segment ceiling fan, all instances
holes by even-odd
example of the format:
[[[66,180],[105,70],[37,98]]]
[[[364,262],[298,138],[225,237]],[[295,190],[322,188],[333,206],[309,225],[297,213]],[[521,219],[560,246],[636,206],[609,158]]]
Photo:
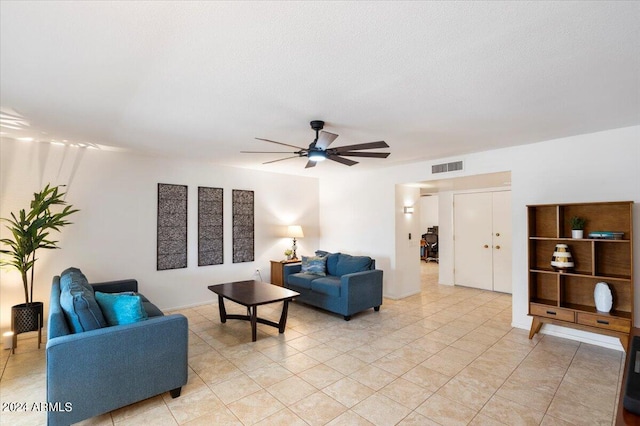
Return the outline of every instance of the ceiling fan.
[[[331,143],[339,136],[322,130],[324,126],[324,121],[315,120],[310,122],[311,127],[316,133],[316,139],[306,148],[292,145],[267,139],[257,138],[256,139],[297,149],[297,151],[241,151],[241,153],[288,153],[296,155],[262,163],[267,164],[294,158],[307,157],[308,161],[305,168],[315,167],[316,163],[328,159],[349,166],[357,164],[359,162],[346,158],[344,158],[349,156],[354,157],[387,158],[391,153],[371,152],[356,152],[361,150],[383,148],[388,148],[389,146],[386,142],[382,141],[351,145],[333,148],[328,148]]]

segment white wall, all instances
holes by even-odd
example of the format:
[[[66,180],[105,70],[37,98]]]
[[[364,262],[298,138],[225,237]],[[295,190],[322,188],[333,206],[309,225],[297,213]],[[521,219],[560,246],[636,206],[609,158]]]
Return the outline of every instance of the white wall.
[[[614,201],[632,201],[640,203],[640,126],[626,128],[527,145],[519,148],[513,159],[512,180],[513,232],[513,263],[514,287],[513,297],[514,325],[521,327],[529,327],[530,321],[526,316],[527,308],[527,235],[527,218],[525,206],[531,204],[577,202]],[[548,332],[561,334],[613,347],[620,347],[617,339],[545,325]],[[640,246],[640,204],[634,207],[634,245],[637,250]],[[634,255],[634,289],[640,287],[640,256]],[[636,326],[640,324],[640,292],[636,290],[634,304]]]
[[[427,232],[428,228],[435,226],[438,226],[439,218],[439,200],[438,193],[430,196],[424,196],[420,197],[419,203],[420,207],[420,221],[421,235]]]
[[[386,295],[391,298],[400,299],[420,292],[420,237],[422,232],[420,225],[420,196],[418,188],[405,185],[396,185],[395,197],[396,248],[395,253],[395,285],[386,287]],[[404,214],[404,206],[414,206],[414,214]]]
[[[213,300],[205,286],[215,282],[249,278],[257,265],[266,272],[269,259],[280,258],[289,241],[275,236],[278,226],[299,222],[305,229],[305,238],[300,240],[299,254],[309,253],[318,248],[375,257],[378,269],[384,269],[384,293],[389,297],[401,297],[409,289],[419,288],[419,275],[403,273],[404,262],[413,259],[398,248],[406,244],[405,232],[397,232],[405,184],[437,179],[429,173],[431,164],[464,159],[465,170],[451,173],[446,178],[506,171],[512,172],[513,252],[513,325],[528,329],[531,320],[527,315],[527,261],[526,204],[627,200],[640,202],[640,125],[521,146],[387,168],[374,172],[357,172],[356,166],[317,180],[192,163],[164,160],[103,151],[85,151],[70,187],[68,200],[82,210],[61,236],[62,250],[42,254],[38,267],[38,289],[35,299],[48,300],[49,278],[71,264],[81,267],[93,281],[133,276],[139,279],[142,290],[163,309]],[[231,265],[230,211],[225,209],[225,265],[197,268],[195,241],[195,193],[197,185],[223,187],[225,191],[225,208],[229,210],[231,189],[253,189],[256,193],[256,262]],[[47,150],[37,149],[41,145],[0,140],[0,218],[24,205],[43,182],[65,183],[73,169],[72,149],[66,158],[52,146]],[[189,269],[155,272],[156,186],[158,182],[189,185]],[[446,224],[452,221],[451,194],[441,193],[439,197],[440,283],[453,283],[453,245]],[[1,316],[4,327],[8,322],[7,307],[21,302],[21,289],[15,276],[2,271],[0,275]],[[612,346],[618,345],[613,338],[545,325],[544,330]],[[635,248],[640,247],[640,207],[635,206]],[[640,255],[634,257],[634,282],[640,283]],[[635,291],[635,310],[640,309],[640,291]]]
[[[439,193],[439,233],[438,238],[439,274],[438,283],[446,285],[454,285],[454,264],[455,254],[453,241],[454,229],[454,212],[453,208],[454,192],[450,191]]]
[[[401,260],[397,259],[396,245],[404,244],[404,235],[394,235],[396,224],[392,219],[392,210],[402,208],[393,189],[395,184],[404,184],[437,179],[428,172],[433,164],[464,159],[465,171],[451,173],[447,178],[505,171],[512,171],[513,253],[513,325],[528,329],[531,321],[527,314],[527,264],[526,205],[542,203],[629,200],[640,202],[640,126],[624,128],[503,149],[481,152],[462,156],[388,168],[374,173],[361,174],[355,179],[337,175],[320,181],[321,227],[323,231],[319,245],[346,247],[387,259],[384,282],[386,295],[395,295],[418,284],[403,282],[409,278],[396,269]],[[452,234],[447,231],[453,216],[452,193],[439,193],[440,283],[453,282],[453,253]],[[609,337],[545,325],[545,330],[600,344],[619,347],[618,341]],[[634,256],[634,280],[637,287],[640,280],[640,256]],[[366,240],[360,240],[360,231],[376,229],[374,244],[370,233]],[[640,206],[635,206],[634,213],[636,228],[640,227]],[[635,310],[640,313],[640,292],[635,291]],[[640,230],[636,230],[634,238],[635,246],[639,248]],[[340,220],[340,227],[332,227],[332,221]],[[380,221],[378,213],[386,219]],[[636,314],[636,326],[640,323]]]
[[[233,280],[252,279],[256,268],[260,268],[263,280],[269,281],[270,261],[284,258],[283,251],[291,245],[291,239],[280,237],[286,225],[301,224],[306,236],[298,240],[298,254],[311,253],[318,248],[319,228],[319,187],[317,179],[292,176],[216,166],[205,163],[189,162],[134,155],[129,153],[67,148],[41,143],[16,142],[10,139],[0,139],[0,217],[8,217],[9,213],[27,207],[32,195],[48,182],[67,185],[67,201],[82,210],[71,217],[73,223],[58,234],[61,250],[44,250],[38,253],[39,260],[36,265],[35,300],[48,302],[51,278],[69,266],[77,266],[94,282],[132,277],[138,279],[141,292],[163,309],[192,305],[214,300],[213,294],[206,289],[208,285]],[[157,183],[188,184],[188,268],[166,271],[156,271]],[[197,267],[197,186],[220,187],[224,189],[224,265]],[[255,190],[255,262],[232,264],[231,189]],[[18,274],[4,267],[0,273],[0,327],[7,328],[10,324],[10,306],[23,302],[22,286]],[[2,225],[0,232],[2,238],[8,237],[8,232]]]
[[[395,258],[395,216],[396,212],[394,200],[395,192],[395,185],[386,181],[378,185],[369,185],[370,174],[364,173],[349,173],[348,169],[344,174],[334,173],[321,179],[320,192],[320,199],[327,207],[321,207],[320,218],[320,248],[327,251],[348,253],[354,255],[368,255],[376,260],[376,267],[385,271],[384,280],[389,280],[392,275],[391,260]],[[389,200],[386,203],[380,200]]]

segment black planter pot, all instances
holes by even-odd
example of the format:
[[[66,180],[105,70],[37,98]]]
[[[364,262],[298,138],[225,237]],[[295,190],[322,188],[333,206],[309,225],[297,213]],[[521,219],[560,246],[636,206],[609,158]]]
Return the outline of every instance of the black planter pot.
[[[13,337],[13,346],[12,351],[14,354],[17,344],[17,335],[25,332],[38,331],[38,348],[40,348],[41,340],[41,332],[43,325],[43,302],[33,302],[31,303],[25,303],[13,306],[12,309],[12,323],[11,328],[14,334]]]

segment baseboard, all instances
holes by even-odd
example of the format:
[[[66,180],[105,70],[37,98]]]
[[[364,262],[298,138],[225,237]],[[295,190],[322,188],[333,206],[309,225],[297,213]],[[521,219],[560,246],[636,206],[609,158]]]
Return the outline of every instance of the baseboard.
[[[205,301],[191,304],[183,305],[169,308],[161,309],[162,312],[167,313],[172,313],[173,311],[177,311],[183,309],[187,309],[212,304],[217,305],[218,303],[217,299],[213,300]]]
[[[552,324],[543,324],[539,333],[581,342],[620,351],[624,351],[619,339],[615,337],[593,333]],[[528,324],[523,322],[512,322],[512,327],[526,330],[530,330],[531,325],[531,321],[528,321]]]
[[[411,292],[406,294],[396,295],[384,294],[383,292],[383,298],[387,298],[393,300],[399,300],[421,293],[421,291],[417,291],[415,292]]]

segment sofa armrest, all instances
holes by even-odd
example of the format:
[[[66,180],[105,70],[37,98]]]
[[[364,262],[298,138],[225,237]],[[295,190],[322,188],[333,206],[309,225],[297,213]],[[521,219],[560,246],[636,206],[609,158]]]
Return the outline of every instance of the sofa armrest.
[[[74,423],[159,394],[185,385],[187,381],[188,325],[187,318],[178,313],[131,324],[110,327],[54,338],[48,341],[46,346],[47,392],[47,402],[52,403],[71,404],[72,409],[68,411],[49,411],[48,416],[48,425]]]
[[[341,293],[345,299],[347,314],[345,315],[350,315],[372,307],[378,307],[382,304],[383,296],[383,270],[369,270],[341,276]]]
[[[133,279],[126,279],[122,280],[112,281],[97,283],[91,283],[90,285],[93,287],[94,291],[99,291],[103,293],[135,292],[138,293],[138,284],[137,280]]]
[[[289,275],[301,272],[301,263],[296,263],[298,264],[285,264],[283,270],[283,284],[286,286],[288,283],[288,277]]]

